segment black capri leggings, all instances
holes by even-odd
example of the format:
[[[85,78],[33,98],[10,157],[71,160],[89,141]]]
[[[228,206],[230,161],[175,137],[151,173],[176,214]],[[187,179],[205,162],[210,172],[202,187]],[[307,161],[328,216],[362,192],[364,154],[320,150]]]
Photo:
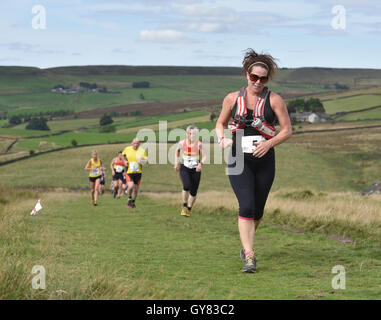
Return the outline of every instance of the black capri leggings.
[[[272,147],[264,157],[260,158],[256,158],[251,154],[245,154],[244,159],[244,165],[243,172],[238,175],[229,175],[229,179],[239,203],[239,217],[246,220],[258,220],[262,218],[266,201],[272,185],[275,175],[275,153]],[[227,167],[233,167],[236,164],[232,164]]]
[[[201,172],[197,172],[196,169],[190,169],[181,164],[180,169],[180,178],[182,182],[184,191],[189,191],[191,195],[191,196],[195,197],[197,194],[201,176]]]

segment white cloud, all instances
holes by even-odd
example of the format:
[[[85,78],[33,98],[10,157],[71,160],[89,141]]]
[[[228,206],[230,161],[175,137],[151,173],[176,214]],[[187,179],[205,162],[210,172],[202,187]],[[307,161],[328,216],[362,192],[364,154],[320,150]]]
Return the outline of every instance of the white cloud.
[[[191,23],[188,27],[189,30],[194,30],[196,31],[209,33],[212,32],[221,32],[226,31],[226,27],[223,24],[219,23],[201,23],[199,24],[195,23]]]
[[[25,53],[44,54],[61,54],[65,52],[63,50],[47,49],[42,48],[40,45],[36,45],[22,42],[12,42],[10,43],[6,43],[0,44],[0,47],[4,47],[11,51],[17,51]]]
[[[174,42],[183,41],[185,38],[183,33],[175,30],[171,30],[170,29],[166,30],[141,30],[139,35],[139,39],[143,41],[152,42]]]

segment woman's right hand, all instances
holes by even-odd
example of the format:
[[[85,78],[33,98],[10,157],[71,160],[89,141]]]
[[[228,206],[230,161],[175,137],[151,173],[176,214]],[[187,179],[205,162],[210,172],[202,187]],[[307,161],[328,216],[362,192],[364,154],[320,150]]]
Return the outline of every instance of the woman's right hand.
[[[220,147],[223,149],[225,149],[229,147],[233,144],[233,140],[229,138],[226,138],[222,139],[222,140],[220,144]]]
[[[179,171],[179,164],[175,164],[174,166],[174,170],[177,171]]]

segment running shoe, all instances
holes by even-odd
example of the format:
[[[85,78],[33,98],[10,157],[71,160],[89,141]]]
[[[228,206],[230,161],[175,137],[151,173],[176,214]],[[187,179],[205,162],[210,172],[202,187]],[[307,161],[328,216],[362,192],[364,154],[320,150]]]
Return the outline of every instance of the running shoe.
[[[244,262],[246,261],[245,256],[245,252],[244,248],[241,248],[240,255],[240,257],[243,263]]]
[[[190,217],[190,213],[187,207],[183,207],[181,212],[181,216],[183,216]]]
[[[245,264],[243,268],[242,267],[242,272],[249,273],[255,273],[256,271],[256,258],[254,257],[254,253],[252,253],[245,257]]]
[[[129,208],[134,208],[134,205],[131,200],[128,200],[127,205]]]

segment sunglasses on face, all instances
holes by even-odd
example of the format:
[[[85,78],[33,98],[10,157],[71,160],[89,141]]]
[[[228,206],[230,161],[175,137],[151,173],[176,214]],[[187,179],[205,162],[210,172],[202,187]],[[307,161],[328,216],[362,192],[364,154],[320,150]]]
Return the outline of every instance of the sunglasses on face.
[[[259,79],[261,83],[266,83],[268,80],[268,76],[261,76],[261,77],[255,74],[250,74],[249,77],[251,81],[256,82],[257,82]]]

